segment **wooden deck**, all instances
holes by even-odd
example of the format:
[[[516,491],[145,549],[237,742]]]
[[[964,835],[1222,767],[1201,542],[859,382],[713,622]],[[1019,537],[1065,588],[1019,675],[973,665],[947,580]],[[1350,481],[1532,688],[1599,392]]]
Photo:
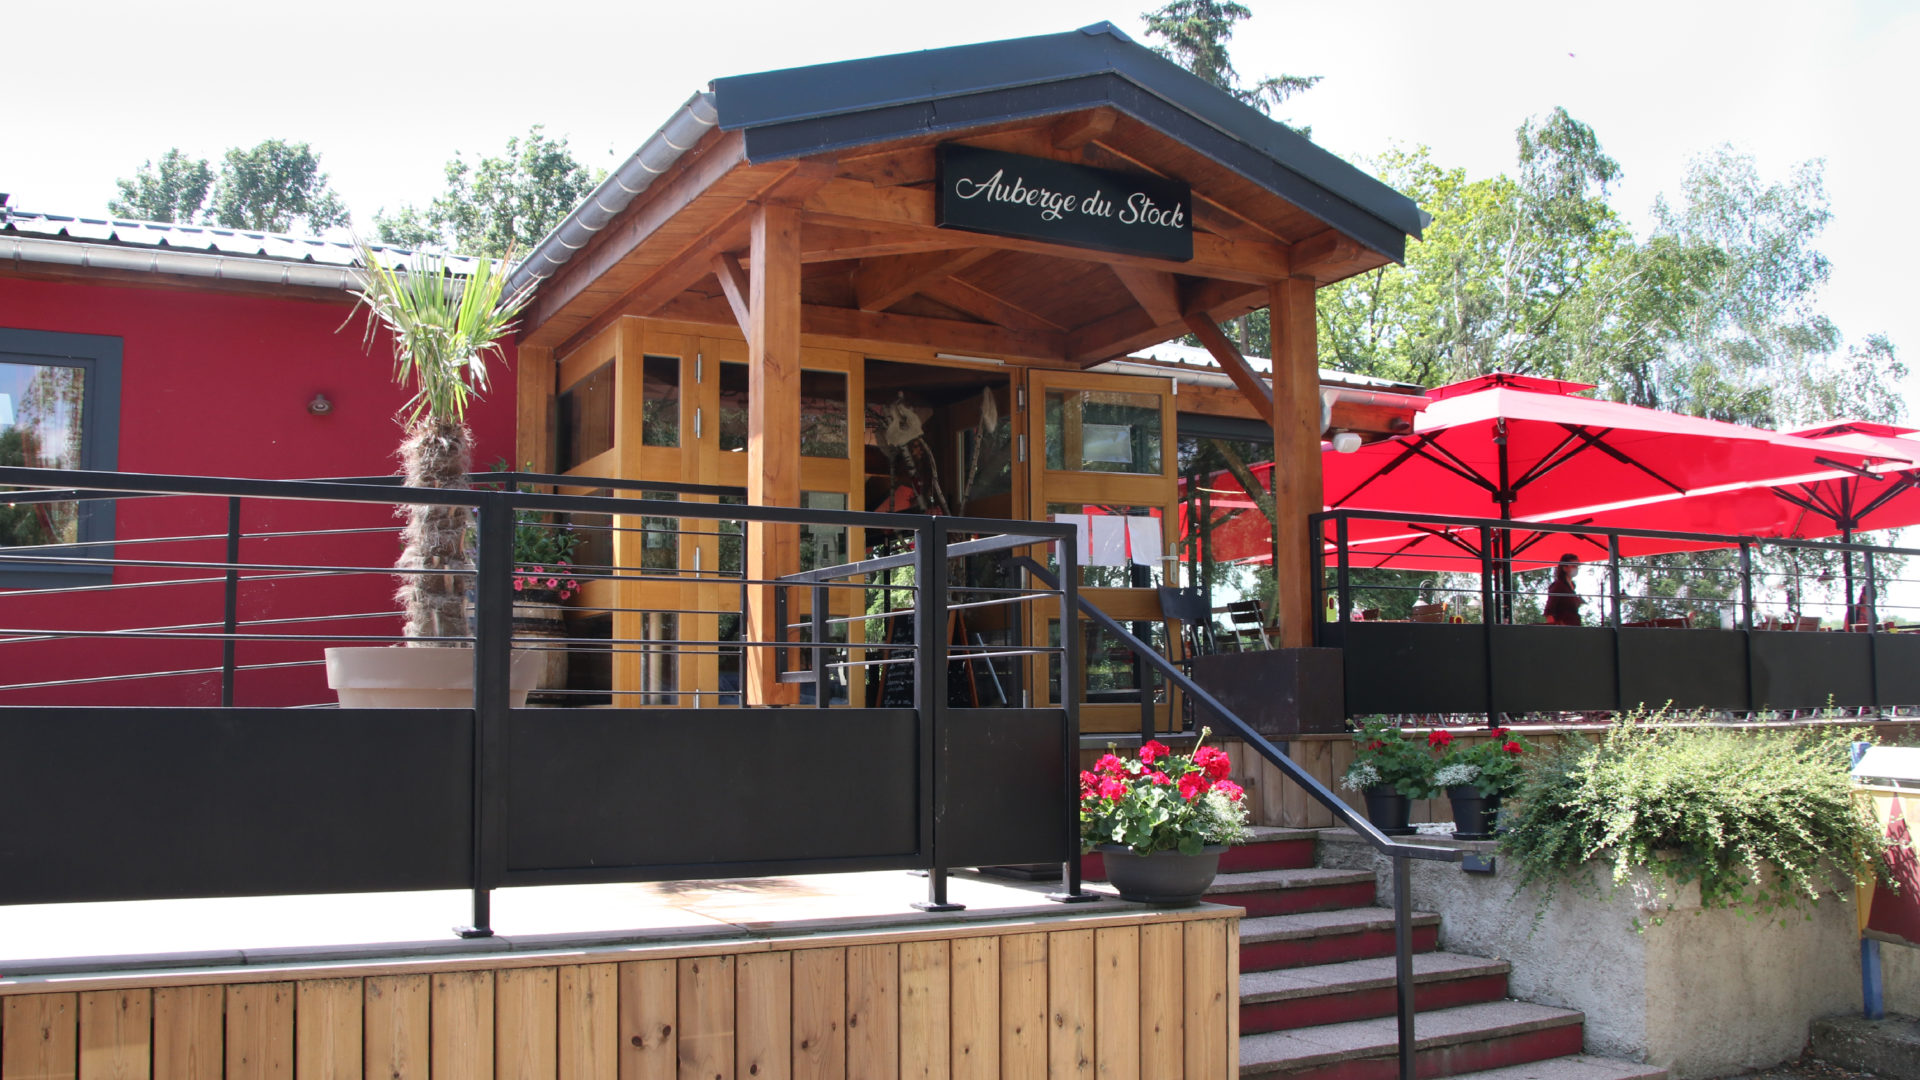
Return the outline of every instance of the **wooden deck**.
[[[1000,889],[1000,902],[950,916],[904,912],[822,915],[831,897],[793,904],[793,883],[823,879],[781,879],[764,883],[681,883],[617,888],[650,891],[687,917],[656,934],[539,935],[431,944],[449,953],[423,956],[419,944],[250,951],[236,963],[142,967],[167,958],[103,958],[66,964],[25,962],[0,979],[0,1078],[473,1078],[477,1077],[732,1080],[877,1077],[1227,1077],[1237,1073],[1238,909],[1210,905],[1165,912],[1113,900],[1065,907],[1038,901],[1036,890],[965,880],[975,899]],[[907,900],[918,880],[890,874]]]

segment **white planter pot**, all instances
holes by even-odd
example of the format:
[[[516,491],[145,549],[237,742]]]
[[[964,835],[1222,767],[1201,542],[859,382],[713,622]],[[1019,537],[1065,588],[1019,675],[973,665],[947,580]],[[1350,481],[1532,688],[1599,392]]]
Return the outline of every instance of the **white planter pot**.
[[[342,708],[472,708],[474,653],[470,647],[412,647],[378,646],[327,648],[325,652],[328,681]],[[512,654],[510,706],[525,707],[529,691],[537,686],[546,664],[544,653],[518,650]]]

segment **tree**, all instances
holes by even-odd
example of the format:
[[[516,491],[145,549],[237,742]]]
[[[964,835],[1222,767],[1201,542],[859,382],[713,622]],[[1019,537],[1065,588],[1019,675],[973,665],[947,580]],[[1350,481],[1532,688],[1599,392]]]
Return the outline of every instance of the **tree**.
[[[1232,0],[1172,0],[1163,7],[1143,15],[1148,36],[1164,39],[1164,44],[1153,46],[1154,51],[1266,115],[1293,95],[1315,86],[1321,76],[1280,75],[1264,77],[1251,86],[1243,86],[1229,56],[1227,44],[1237,23],[1252,18],[1250,9]]]
[[[350,224],[350,214],[320,168],[320,158],[307,143],[268,139],[249,149],[233,148],[226,151],[216,176],[205,159],[190,159],[176,147],[161,156],[158,165],[148,160],[133,178],[116,180],[122,197],[108,205],[114,215],[163,222],[208,224],[253,231],[289,233],[298,222],[304,232],[315,235]]]
[[[134,177],[116,180],[121,197],[108,204],[109,213],[116,217],[161,222],[192,222],[204,204],[213,181],[212,173],[206,159],[189,159],[179,148],[170,148],[156,163],[151,160],[144,162]]]
[[[287,232],[300,220],[309,233],[320,234],[330,228],[348,226],[351,218],[341,198],[330,188],[327,175],[320,170],[320,160],[307,143],[269,139],[250,149],[231,148],[226,152],[206,216],[211,223],[231,228],[270,232]]]
[[[376,214],[376,227],[382,242],[414,247],[437,247],[472,255],[503,257],[510,250],[525,250],[536,244],[598,184],[604,173],[588,168],[573,155],[565,138],[547,139],[542,125],[534,125],[524,138],[509,137],[503,156],[481,158],[472,166],[459,154],[446,165],[447,189],[424,211],[405,205],[393,214]]]

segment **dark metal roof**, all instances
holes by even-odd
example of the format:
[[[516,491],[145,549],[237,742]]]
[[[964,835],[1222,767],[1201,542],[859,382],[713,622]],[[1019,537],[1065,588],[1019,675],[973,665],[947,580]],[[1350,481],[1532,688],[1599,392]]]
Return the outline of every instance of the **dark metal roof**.
[[[1407,238],[1421,236],[1421,213],[1413,201],[1291,130],[1133,41],[1106,22],[1077,31],[878,57],[717,79],[711,84],[722,130],[743,130],[749,161],[775,160],[1017,119],[1111,106],[1165,133],[1293,203],[1374,251],[1399,261]]]

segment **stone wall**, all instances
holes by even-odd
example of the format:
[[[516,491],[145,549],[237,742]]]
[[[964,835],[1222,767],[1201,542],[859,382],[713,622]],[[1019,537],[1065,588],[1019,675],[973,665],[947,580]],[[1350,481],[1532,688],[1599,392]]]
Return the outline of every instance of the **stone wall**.
[[[1497,856],[1494,874],[1466,874],[1458,864],[1418,861],[1411,865],[1411,892],[1416,910],[1440,914],[1442,949],[1511,962],[1510,991],[1514,998],[1583,1011],[1587,1051],[1667,1066],[1676,1080],[1723,1076],[1792,1059],[1802,1051],[1817,1017],[1860,1011],[1861,997],[1856,911],[1850,895],[1830,895],[1781,922],[1727,910],[1701,910],[1696,889],[1656,901],[1644,883],[1614,889],[1598,865],[1587,888],[1562,886],[1544,906],[1540,889],[1515,890],[1515,871]],[[1321,866],[1374,869],[1383,904],[1391,903],[1392,875],[1386,860],[1345,829],[1322,832]],[[1920,1016],[1920,950],[1884,945],[1888,1010]],[[1492,844],[1458,844],[1489,854]]]

